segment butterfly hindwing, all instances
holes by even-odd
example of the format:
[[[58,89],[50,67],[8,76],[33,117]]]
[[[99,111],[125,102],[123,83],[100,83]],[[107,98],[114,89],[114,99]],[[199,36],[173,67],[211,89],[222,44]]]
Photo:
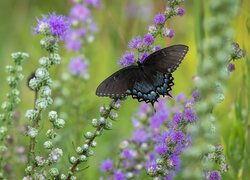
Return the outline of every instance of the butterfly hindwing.
[[[137,77],[139,77],[138,74],[140,70],[139,70],[138,66],[128,66],[116,72],[102,82],[98,87],[96,91],[96,95],[98,96],[115,97],[122,97],[126,96],[126,92],[128,89],[132,89],[136,80]]]

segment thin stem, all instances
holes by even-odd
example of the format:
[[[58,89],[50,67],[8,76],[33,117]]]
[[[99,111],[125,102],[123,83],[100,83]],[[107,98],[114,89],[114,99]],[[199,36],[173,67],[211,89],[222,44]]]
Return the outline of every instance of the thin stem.
[[[97,136],[97,132],[101,131],[103,129],[104,125],[105,124],[100,124],[102,125],[99,125],[96,129],[92,138],[88,141],[87,145],[90,147],[91,143],[94,141]],[[67,180],[70,180],[71,177],[75,171],[77,167],[77,166],[82,162],[78,159],[73,165],[71,169],[70,168],[70,173],[68,175]],[[107,111],[107,112],[104,117],[106,119],[108,118],[111,111],[113,108],[111,104],[109,108]],[[83,151],[81,155],[86,155],[86,152],[88,151]],[[118,100],[114,100],[115,102]]]

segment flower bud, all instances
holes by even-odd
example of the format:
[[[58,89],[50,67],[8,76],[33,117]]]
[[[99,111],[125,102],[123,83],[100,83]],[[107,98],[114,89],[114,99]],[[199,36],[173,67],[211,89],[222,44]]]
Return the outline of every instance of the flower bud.
[[[91,139],[93,137],[93,133],[89,132],[86,132],[85,137],[87,139]]]
[[[13,66],[8,65],[5,67],[6,71],[6,72],[10,73],[9,74],[14,72],[15,71]]]
[[[78,160],[73,156],[71,157],[70,158],[70,163],[73,164]]]
[[[106,111],[104,106],[101,106],[100,109],[100,115],[103,116],[106,114]]]
[[[32,170],[32,166],[27,166],[25,169],[25,170],[26,175],[29,175],[30,174]]]
[[[62,119],[58,119],[54,121],[53,124],[55,127],[55,128],[60,129],[64,127],[65,123],[66,122]]]
[[[100,121],[99,121],[96,119],[92,119],[92,126],[96,128],[97,127],[100,125]]]
[[[89,149],[86,154],[87,157],[92,156],[93,156],[94,152],[93,151]]]
[[[50,60],[52,64],[52,65],[56,65],[61,63],[61,58],[59,54],[55,53],[51,53],[49,59],[50,57]]]
[[[61,174],[60,177],[61,180],[66,180],[67,178],[68,177],[64,174]]]
[[[43,80],[45,80],[49,78],[49,73],[46,68],[38,68],[35,73],[36,78]]]
[[[38,116],[38,111],[33,109],[29,110],[27,110],[25,116],[26,119],[30,121],[35,121]]]
[[[107,120],[104,126],[104,129],[107,130],[111,130],[112,128],[112,123],[108,121]]]
[[[39,64],[44,67],[46,68],[50,67],[51,63],[48,57],[41,57],[39,60]]]
[[[107,120],[103,117],[100,117],[99,122],[100,120],[100,124],[104,124],[106,121]]]
[[[43,157],[37,156],[36,155],[35,160],[37,165],[41,167],[45,165],[46,161]]]
[[[46,137],[50,139],[52,139],[56,137],[57,135],[55,131],[53,130],[55,129],[49,129],[46,133]]]
[[[118,118],[118,114],[116,112],[112,112],[109,114],[109,118],[112,120],[114,120]]]
[[[92,141],[91,143],[91,147],[94,147],[92,148],[96,147],[97,144],[96,141]]]
[[[39,98],[38,100],[37,98],[35,105],[38,110],[43,110],[47,108],[48,106],[48,104],[45,98]]]
[[[87,157],[84,155],[80,155],[79,160],[82,162],[87,161]]]
[[[57,168],[52,168],[49,170],[49,174],[53,177],[60,175],[59,174],[59,172]]]
[[[48,115],[48,117],[49,121],[54,122],[58,117],[57,112],[55,111],[50,111]]]
[[[39,87],[41,83],[41,80],[36,78],[35,76],[34,78],[30,79],[29,83],[29,87],[34,90],[37,90]]]
[[[51,95],[51,91],[50,87],[46,86],[42,86],[40,90],[39,90],[41,97],[47,97]]]
[[[45,141],[43,145],[45,149],[52,149],[53,147],[53,143],[50,141],[46,141],[46,143]]]
[[[81,147],[77,147],[76,150],[77,153],[80,154],[84,151],[83,150]]]
[[[83,144],[82,148],[83,148],[84,151],[88,150],[89,147],[88,144]]]
[[[32,138],[35,138],[38,134],[38,130],[34,128],[30,127],[29,128],[29,129],[27,133],[28,136]]]

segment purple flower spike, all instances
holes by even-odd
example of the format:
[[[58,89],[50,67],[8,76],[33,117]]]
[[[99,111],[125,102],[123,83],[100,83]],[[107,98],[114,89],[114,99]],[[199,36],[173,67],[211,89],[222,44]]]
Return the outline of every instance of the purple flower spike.
[[[231,72],[235,71],[235,65],[231,63],[228,63],[228,68],[229,72]]]
[[[148,46],[149,46],[154,43],[154,37],[150,34],[146,34],[143,39],[143,42]]]
[[[172,154],[173,155],[171,155],[167,158],[169,158],[169,162],[168,160],[170,166],[177,168],[180,166],[181,161],[179,156],[176,156]]]
[[[87,72],[87,63],[83,61],[81,57],[76,57],[72,58],[70,63],[68,67],[68,68],[71,72],[71,73],[75,75],[82,74],[83,74]]]
[[[124,174],[120,172],[115,172],[114,176],[114,180],[126,180],[125,174]]]
[[[86,6],[80,4],[76,4],[71,10],[70,15],[70,17],[77,20],[84,21],[89,17],[90,13],[89,9],[85,7]]]
[[[54,11],[50,16],[48,20],[52,34],[52,35],[56,35],[59,39],[63,39],[65,38],[67,34],[70,29],[70,23],[69,21],[65,16],[61,15],[56,15],[56,14]]]
[[[162,24],[164,24],[165,20],[165,16],[162,14],[160,13],[154,17],[154,21],[157,25]]]
[[[105,160],[107,161],[102,161],[101,163],[100,170],[103,172],[108,171],[112,171],[113,169],[113,161],[109,159]]]
[[[187,99],[186,95],[184,94],[186,93],[180,93],[180,94],[176,96],[175,100],[178,102],[185,102]]]
[[[196,116],[195,110],[194,112],[192,109],[187,109],[185,112],[185,117],[189,122],[193,122],[195,120]]]
[[[135,133],[134,131],[133,138],[132,137],[133,141],[138,142],[136,143],[141,143],[146,141],[147,139],[147,135],[146,131],[142,130],[137,130]]]
[[[182,8],[178,8],[178,14],[181,16],[185,15],[184,14],[184,9]]]
[[[156,46],[155,47],[155,51],[158,51],[162,48],[158,45]]]
[[[221,179],[220,175],[218,171],[214,171],[210,173],[209,180],[221,180]]]

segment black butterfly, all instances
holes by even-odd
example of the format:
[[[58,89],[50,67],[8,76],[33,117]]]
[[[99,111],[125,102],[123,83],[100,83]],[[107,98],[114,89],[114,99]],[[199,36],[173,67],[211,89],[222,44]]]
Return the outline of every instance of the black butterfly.
[[[98,87],[96,91],[96,95],[99,96],[113,97],[115,98],[124,97],[130,95],[135,99],[138,99],[139,102],[144,101],[153,105],[154,103],[159,97],[161,95],[165,96],[166,95],[172,97],[169,92],[173,89],[170,88],[174,85],[172,74],[177,68],[182,61],[188,50],[188,46],[182,45],[175,45],[160,50],[155,52],[151,54],[145,59],[143,63],[137,62],[138,65],[131,65],[120,70],[116,72],[102,82]]]

